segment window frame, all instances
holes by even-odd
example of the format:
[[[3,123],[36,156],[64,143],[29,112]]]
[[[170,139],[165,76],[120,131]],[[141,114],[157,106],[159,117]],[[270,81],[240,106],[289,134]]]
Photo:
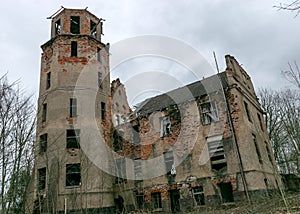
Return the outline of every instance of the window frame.
[[[195,205],[198,206],[205,205],[205,199],[204,190],[203,186],[195,186],[197,187],[192,187],[192,192]],[[199,191],[195,191],[198,189],[200,189]],[[200,195],[200,201],[198,200],[199,198]],[[199,202],[201,203],[198,203]]]
[[[97,75],[98,84],[98,88],[103,89],[103,81],[102,74],[99,70],[97,74],[98,76]]]
[[[102,120],[106,120],[106,103],[105,102],[101,102],[101,118]]]
[[[80,34],[80,16],[70,16],[70,33],[73,34]]]
[[[79,163],[75,163],[71,164],[66,164],[66,177],[65,181],[66,181],[65,185],[67,188],[74,187],[79,187],[81,184],[81,164]],[[76,180],[74,177],[73,179],[72,176],[73,176],[78,176]],[[72,171],[72,166],[74,170],[75,169],[76,170]],[[77,180],[78,178],[80,179],[78,180]],[[73,183],[74,181],[75,183],[75,184]]]
[[[61,19],[58,19],[55,23],[55,35],[59,35],[61,32]]]
[[[213,100],[213,101],[202,103],[200,106],[201,111],[202,125],[208,125],[214,122],[215,122],[219,121],[219,117],[217,104],[216,100]]]
[[[163,208],[162,207],[162,203],[161,192],[155,192],[151,193],[151,196],[152,206],[154,210],[159,209]]]
[[[250,112],[248,103],[245,101],[244,102],[244,106],[248,120],[248,121],[252,123],[252,120]]]
[[[43,103],[42,106],[42,122],[46,122],[47,120],[47,103]]]
[[[77,57],[78,55],[78,42],[76,41],[71,41],[71,57]]]
[[[261,152],[258,145],[256,135],[252,133],[252,140],[254,144],[257,156],[260,164],[263,164],[263,160],[262,157]]]
[[[46,167],[42,167],[44,168],[39,168],[38,171],[38,182],[37,187],[38,191],[42,191],[46,189],[46,182],[47,174]]]
[[[66,132],[66,148],[69,149],[80,149],[80,129],[67,129]],[[74,140],[76,141],[76,146],[73,145],[75,145]],[[72,132],[74,133],[71,133]]]
[[[51,72],[48,72],[46,75],[46,90],[50,88],[51,86]]]
[[[70,112],[68,113],[70,113],[70,117],[73,118],[78,116],[77,113],[77,98],[70,98],[69,108]]]
[[[171,124],[170,117],[168,116],[163,116],[165,117],[160,117],[160,137],[163,137],[168,136],[172,133],[171,130]]]
[[[227,167],[227,160],[224,148],[223,140],[221,139],[217,140],[215,140],[207,142],[207,144],[210,160],[211,164],[211,168],[218,171],[224,168],[225,167]]]
[[[40,154],[43,153],[47,152],[47,147],[48,135],[49,134],[45,133],[41,135],[40,134],[39,141],[39,152]]]
[[[90,19],[90,35],[94,38],[98,37],[97,36],[97,23]]]

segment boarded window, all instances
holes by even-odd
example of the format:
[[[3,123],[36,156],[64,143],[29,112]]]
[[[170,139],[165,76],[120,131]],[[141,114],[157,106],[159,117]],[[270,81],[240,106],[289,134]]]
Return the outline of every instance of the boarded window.
[[[69,129],[71,130],[67,130],[66,135],[67,148],[70,149],[76,149],[80,148],[80,130],[78,129]]]
[[[168,117],[161,117],[160,120],[160,137],[162,137],[167,136],[171,134],[171,125],[170,118]]]
[[[212,101],[212,102],[202,104],[201,106],[202,124],[204,125],[211,124],[209,123],[215,122],[219,120],[218,114],[216,101]]]
[[[77,42],[75,41],[71,41],[71,56],[73,56],[77,57]]]
[[[227,166],[226,158],[224,149],[223,145],[223,141],[219,138],[222,138],[222,136],[216,136],[218,137],[214,137],[208,138],[207,143],[208,141],[208,149],[211,163],[212,169],[217,170],[219,170]]]
[[[66,167],[66,185],[67,187],[74,186],[80,186],[81,180],[81,174],[80,167],[80,163],[76,163],[78,164],[67,164]]]
[[[39,152],[42,153],[46,152],[47,150],[47,142],[48,134],[46,133],[40,136],[39,147]]]
[[[70,117],[77,117],[77,99],[75,98],[71,98],[70,101]]]
[[[106,104],[103,102],[101,102],[101,119],[104,120],[106,119]]]
[[[47,73],[46,82],[46,89],[49,89],[51,86],[51,72],[49,72]]]
[[[198,187],[193,187],[192,190],[194,201],[196,205],[205,205],[205,199],[204,195],[203,186],[196,186]]]
[[[251,116],[250,113],[248,105],[249,104],[244,101],[244,105],[248,120],[251,122],[252,122]]]
[[[61,23],[60,19],[56,21],[55,24],[55,35],[57,35],[61,33]]]
[[[153,209],[157,209],[162,208],[162,204],[161,193],[159,192],[155,192],[157,193],[151,193],[151,197],[153,208]]]
[[[47,103],[44,103],[42,106],[42,122],[45,122],[47,118]]]
[[[252,134],[253,142],[255,146],[256,151],[260,165],[261,164],[263,163],[262,158],[258,145],[257,141],[256,136],[255,134]]]
[[[71,16],[70,19],[70,32],[73,34],[80,34],[80,17],[78,16]]]
[[[94,21],[90,20],[90,35],[95,38],[96,38],[97,34],[97,28],[96,30],[97,26],[97,25]]]
[[[38,190],[44,190],[46,186],[46,168],[40,168],[42,169],[38,169]]]
[[[102,73],[100,72],[98,72],[98,87],[102,89]]]

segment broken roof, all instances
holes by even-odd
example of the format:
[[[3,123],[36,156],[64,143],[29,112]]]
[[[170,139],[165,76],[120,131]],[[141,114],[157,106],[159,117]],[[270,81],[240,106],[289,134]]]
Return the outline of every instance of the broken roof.
[[[199,81],[192,83],[183,87],[178,88],[163,94],[147,99],[140,104],[135,111],[138,115],[146,115],[153,112],[161,110],[170,106],[174,105],[199,98],[202,96],[208,95],[215,92],[225,88],[229,85],[228,84],[225,71],[221,73],[217,74]]]

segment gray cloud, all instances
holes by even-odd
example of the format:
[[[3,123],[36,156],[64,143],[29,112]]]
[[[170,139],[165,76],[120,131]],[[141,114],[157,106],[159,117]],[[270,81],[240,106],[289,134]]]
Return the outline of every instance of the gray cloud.
[[[179,39],[189,44],[201,53],[211,65],[215,68],[212,52],[216,51],[219,64],[221,69],[225,69],[224,62],[224,54],[230,54],[235,56],[252,78],[256,88],[266,86],[274,88],[281,88],[288,84],[282,77],[280,71],[287,68],[288,61],[300,60],[300,44],[298,40],[300,32],[299,26],[300,22],[300,17],[294,18],[294,14],[284,11],[278,11],[272,6],[279,3],[272,0],[261,1],[257,0],[248,1],[232,0],[213,0],[161,1],[133,0],[123,1],[119,0],[113,1],[78,1],[70,0],[62,2],[30,0],[26,1],[6,1],[1,3],[0,25],[2,29],[0,33],[0,75],[9,70],[9,77],[11,81],[19,79],[28,90],[37,92],[39,79],[40,65],[40,45],[50,39],[50,20],[45,19],[60,8],[61,4],[68,8],[84,8],[88,6],[90,11],[99,17],[105,18],[103,42],[113,43],[134,36],[148,34],[163,35]],[[178,75],[180,72],[176,67],[163,65],[165,70],[174,69],[174,74]],[[197,79],[185,78],[191,82]]]

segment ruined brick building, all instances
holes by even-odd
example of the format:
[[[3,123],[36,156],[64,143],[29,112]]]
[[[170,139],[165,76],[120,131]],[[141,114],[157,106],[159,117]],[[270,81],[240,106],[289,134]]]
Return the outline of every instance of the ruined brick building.
[[[104,44],[101,40],[103,19],[98,18],[85,9],[67,9],[63,8],[51,17],[51,39],[42,46],[39,99],[38,104],[36,155],[32,186],[27,202],[28,213],[95,213],[114,213],[118,211],[149,210],[166,213],[192,210],[198,207],[218,205],[222,203],[253,201],[271,194],[281,185],[277,175],[277,170],[265,126],[262,111],[249,76],[233,56],[226,55],[226,70],[216,75],[146,100],[133,111],[129,108],[125,89],[120,80],[115,80],[110,83],[109,66],[109,44]]]

